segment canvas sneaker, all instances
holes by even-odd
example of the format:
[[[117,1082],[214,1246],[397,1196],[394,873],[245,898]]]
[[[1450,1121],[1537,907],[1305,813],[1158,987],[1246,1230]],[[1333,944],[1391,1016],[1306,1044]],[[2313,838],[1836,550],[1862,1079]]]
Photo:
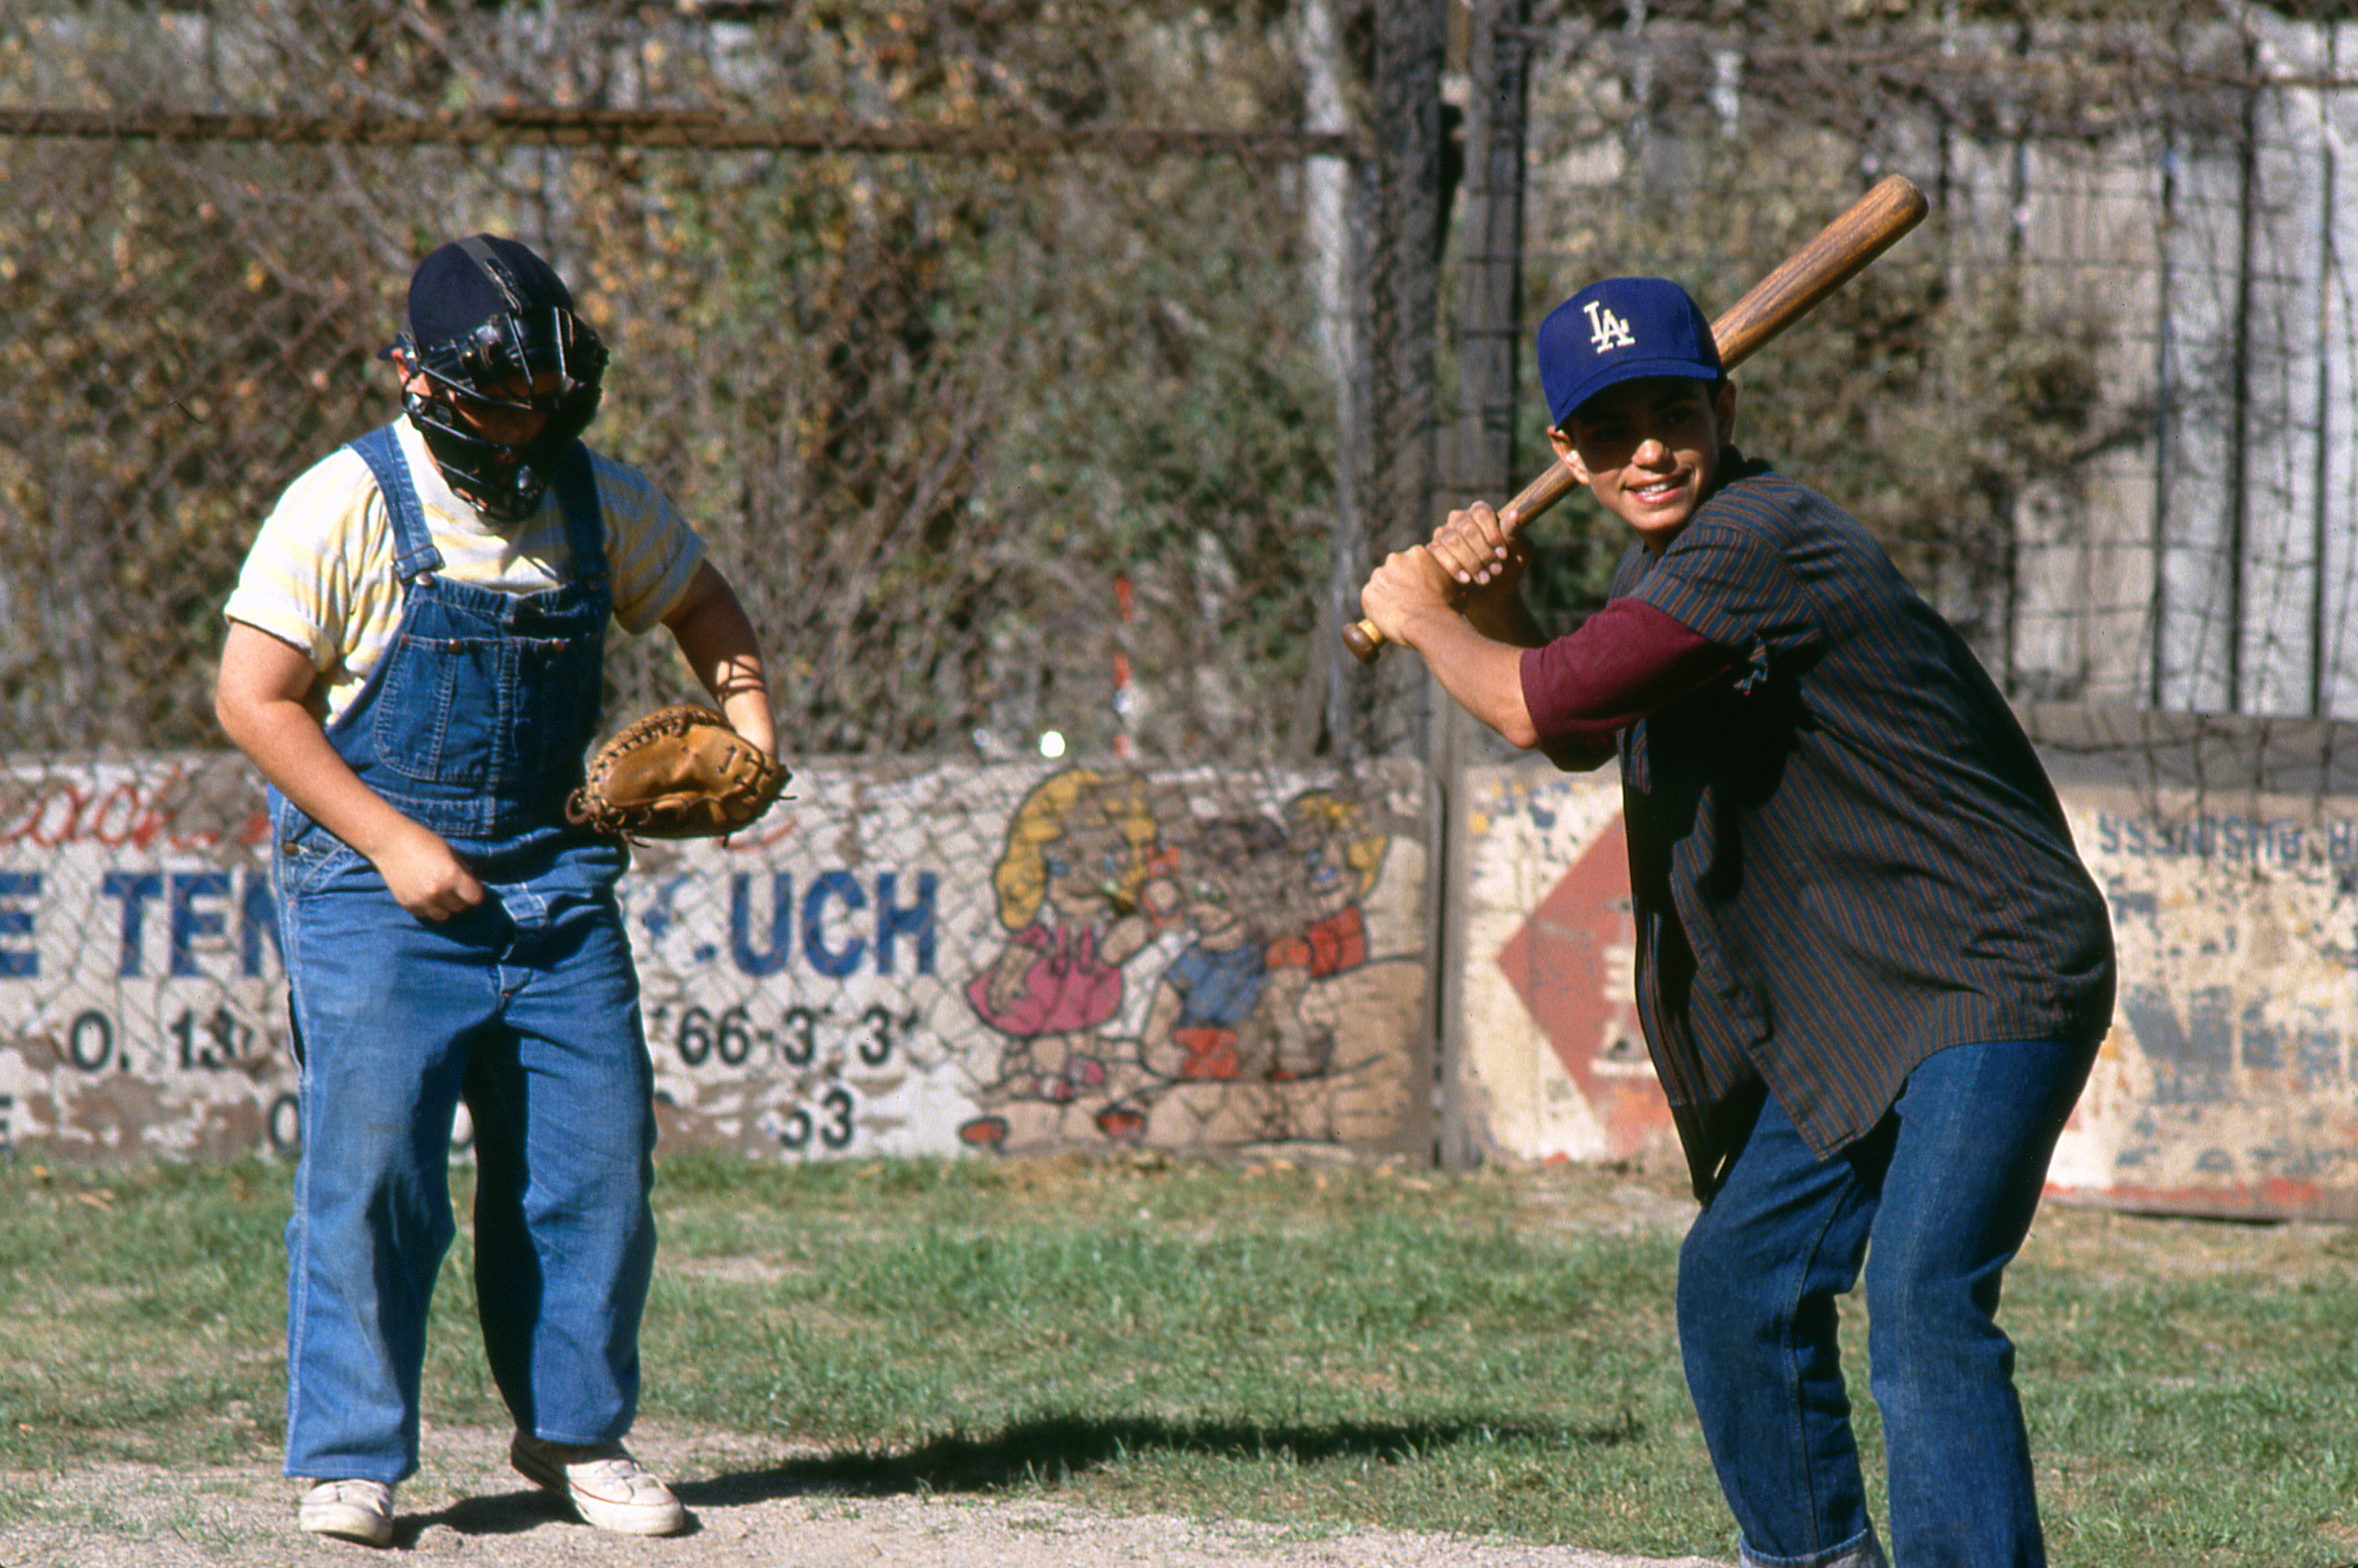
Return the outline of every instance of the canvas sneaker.
[[[366,1479],[340,1479],[313,1482],[299,1501],[297,1522],[302,1530],[381,1547],[389,1544],[393,1531],[393,1488],[386,1484]]]
[[[664,1482],[645,1469],[620,1443],[578,1445],[549,1443],[518,1432],[511,1446],[511,1462],[518,1472],[545,1488],[564,1495],[585,1522],[600,1529],[634,1535],[655,1536],[675,1533],[684,1527],[686,1517],[682,1505]]]

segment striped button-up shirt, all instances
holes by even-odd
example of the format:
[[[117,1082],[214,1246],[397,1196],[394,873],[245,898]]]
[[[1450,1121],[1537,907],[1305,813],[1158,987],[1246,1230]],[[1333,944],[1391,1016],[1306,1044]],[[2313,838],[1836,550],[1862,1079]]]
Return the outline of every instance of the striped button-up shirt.
[[[2104,900],[2079,860],[2053,787],[2006,700],[1952,628],[1912,590],[1872,536],[1829,500],[1729,450],[1730,479],[1657,558],[1634,546],[1618,566],[1606,615],[1524,660],[1526,695],[1543,736],[1578,747],[1591,723],[1617,729],[1639,951],[1639,1010],[1701,1195],[1715,1191],[1766,1088],[1823,1158],[1866,1133],[1883,1118],[1915,1065],[1948,1044],[2021,1039],[2094,1039],[2111,1017],[2115,961]],[[1620,694],[1584,719],[1569,672],[1601,667],[1594,643],[1649,628],[1651,654],[1621,659]]]

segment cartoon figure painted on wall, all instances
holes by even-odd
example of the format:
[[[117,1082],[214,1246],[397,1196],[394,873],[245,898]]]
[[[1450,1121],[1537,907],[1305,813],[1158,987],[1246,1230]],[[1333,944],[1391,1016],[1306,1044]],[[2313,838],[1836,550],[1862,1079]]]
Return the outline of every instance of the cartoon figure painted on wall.
[[[1172,1146],[1269,1141],[1339,1141],[1378,1137],[1404,1115],[1412,1020],[1427,979],[1422,962],[1371,954],[1365,903],[1379,882],[1390,839],[1363,806],[1329,791],[1314,789],[1286,803],[1282,827],[1266,820],[1214,822],[1177,862],[1195,946],[1173,963],[1162,979],[1180,1003],[1151,1014],[1141,1051],[1150,1069],[1162,1068],[1167,1080],[1147,1096],[1147,1141]]]
[[[1224,1081],[1270,1076],[1275,1066],[1275,1022],[1263,1004],[1269,979],[1268,944],[1279,914],[1273,869],[1280,866],[1285,831],[1265,817],[1240,815],[1206,823],[1177,856],[1179,914],[1194,935],[1191,944],[1170,961],[1159,979],[1140,1044],[1141,1063],[1152,1072],[1177,1082]]]
[[[996,961],[968,983],[967,995],[976,1012],[1004,1042],[998,1072],[979,1098],[1069,1102],[1108,1081],[1100,1029],[1120,1011],[1125,987],[1123,966],[1141,950],[1173,898],[1167,882],[1154,877],[1161,838],[1144,781],[1077,768],[1053,774],[1030,792],[1011,822],[1007,847],[992,873],[1001,922],[1011,934]]]
[[[1281,884],[1286,932],[1268,948],[1271,1011],[1283,1022],[1272,1076],[1282,1080],[1311,1077],[1326,1071],[1334,1060],[1337,1022],[1323,1003],[1340,989],[1321,984],[1362,968],[1370,957],[1364,904],[1379,877],[1390,836],[1369,828],[1367,808],[1331,791],[1313,790],[1297,796],[1286,806],[1292,875]]]
[[[959,1129],[968,1144],[1006,1152],[1111,1141],[1179,1148],[1280,1141],[1325,1141],[1380,1136],[1402,1117],[1411,1032],[1426,972],[1414,957],[1371,957],[1365,903],[1379,882],[1389,839],[1365,807],[1322,789],[1301,794],[1275,813],[1235,809],[1198,816],[1202,803],[1180,788],[1076,768],[1042,780],[1015,813],[994,879],[1007,945],[965,988],[968,1002],[997,1041],[997,1061],[975,1063],[977,1114]]]

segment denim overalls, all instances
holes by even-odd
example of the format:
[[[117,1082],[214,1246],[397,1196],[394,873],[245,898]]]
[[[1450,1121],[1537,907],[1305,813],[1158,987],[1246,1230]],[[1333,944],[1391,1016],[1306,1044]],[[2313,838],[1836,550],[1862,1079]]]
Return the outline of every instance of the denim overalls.
[[[416,1471],[426,1318],[438,1269],[453,1234],[446,1176],[454,1110],[463,1098],[471,1111],[478,1161],[475,1285],[489,1364],[521,1431],[562,1444],[616,1440],[632,1423],[638,1384],[636,1339],[655,1242],[648,1199],[654,1130],[634,969],[614,891],[627,852],[567,827],[561,812],[599,718],[604,629],[612,611],[600,514],[588,455],[577,444],[556,483],[571,547],[569,581],[526,596],[444,580],[401,447],[388,427],[353,443],[375,474],[393,522],[404,602],[397,635],[328,738],[363,782],[406,815],[441,834],[489,890],[484,903],[444,923],[425,921],[397,905],[373,866],[273,791],[276,892],[301,1074],[303,1150],[289,1226],[287,1475],[318,1479],[402,1480]]]

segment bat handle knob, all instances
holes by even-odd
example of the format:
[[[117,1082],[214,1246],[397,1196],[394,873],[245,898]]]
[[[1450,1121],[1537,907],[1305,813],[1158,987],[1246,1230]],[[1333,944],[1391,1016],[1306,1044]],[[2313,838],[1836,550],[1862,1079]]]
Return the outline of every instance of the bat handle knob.
[[[1362,620],[1343,629],[1341,640],[1357,661],[1363,664],[1373,664],[1384,642],[1383,634],[1371,621]]]

